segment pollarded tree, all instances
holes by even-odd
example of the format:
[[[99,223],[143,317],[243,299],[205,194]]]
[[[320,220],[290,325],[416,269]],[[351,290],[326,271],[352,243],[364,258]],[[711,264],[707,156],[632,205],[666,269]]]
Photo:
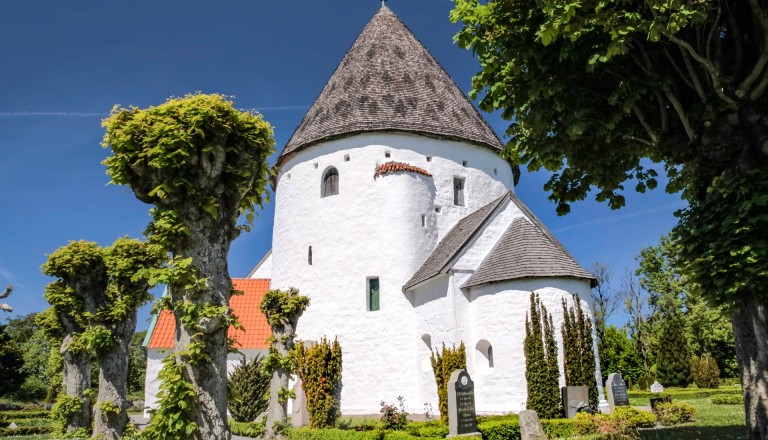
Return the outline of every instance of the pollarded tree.
[[[263,297],[260,309],[265,315],[271,328],[270,344],[269,353],[265,363],[265,368],[271,373],[270,388],[270,397],[266,422],[266,429],[262,438],[277,438],[282,437],[283,429],[287,424],[287,402],[290,396],[290,392],[288,388],[290,376],[296,367],[293,363],[290,354],[294,347],[296,328],[300,317],[308,306],[310,301],[309,297],[301,295],[297,289],[291,287],[288,291],[276,290],[270,290]]]
[[[103,257],[102,250],[96,243],[83,241],[72,241],[48,256],[48,260],[42,267],[43,274],[58,278],[47,286],[45,296],[54,309],[64,334],[61,349],[64,375],[63,386],[65,395],[60,395],[54,408],[55,412],[64,423],[63,429],[70,433],[91,431],[91,417],[90,398],[85,391],[90,388],[91,378],[91,354],[88,338],[83,336],[89,324],[87,318],[103,305],[104,291],[107,285],[107,272]]]
[[[472,97],[482,94],[481,108],[488,111],[499,109],[513,122],[507,132],[512,137],[504,152],[506,157],[533,170],[544,168],[555,173],[545,186],[561,215],[569,211],[569,203],[584,199],[592,188],[597,188],[596,198],[617,209],[624,204],[623,189],[628,180],[640,192],[657,187],[657,174],[643,159],[664,163],[670,192],[682,191],[690,206],[681,213],[675,234],[679,237],[685,272],[713,303],[731,305],[750,439],[768,439],[768,357],[761,354],[768,352],[768,271],[768,139],[768,7],[762,0],[692,0],[607,3],[599,0],[567,1],[458,0],[450,19],[464,23],[456,38],[460,46],[474,50],[482,69],[474,78]]]
[[[103,251],[109,282],[104,292],[103,305],[93,315],[91,325],[85,333],[90,336],[90,346],[95,352],[99,366],[99,388],[95,406],[93,434],[109,440],[119,440],[128,421],[127,409],[129,405],[126,398],[129,367],[129,350],[136,326],[137,312],[138,308],[150,300],[148,280],[140,272],[160,265],[162,255],[146,243],[125,237],[116,240],[114,244]]]
[[[175,362],[167,364],[169,373],[163,377],[177,377],[191,384],[198,393],[187,412],[195,426],[187,435],[195,439],[214,438],[226,440],[232,437],[227,424],[227,378],[226,359],[228,351],[227,328],[235,322],[228,307],[232,289],[227,260],[231,242],[253,221],[254,206],[261,206],[267,196],[266,188],[271,174],[267,162],[274,145],[272,128],[260,116],[235,109],[232,102],[220,95],[194,94],[168,100],[164,104],[146,109],[115,107],[103,124],[106,128],[103,145],[112,149],[113,154],[104,161],[113,182],[130,186],[138,200],[156,206],[151,210],[154,220],[147,229],[149,241],[160,246],[174,256],[164,271],[158,271],[152,281],[168,284],[168,294],[161,306],[173,311],[176,318]],[[238,225],[240,215],[245,215],[246,223]],[[179,376],[172,372],[178,367]]]

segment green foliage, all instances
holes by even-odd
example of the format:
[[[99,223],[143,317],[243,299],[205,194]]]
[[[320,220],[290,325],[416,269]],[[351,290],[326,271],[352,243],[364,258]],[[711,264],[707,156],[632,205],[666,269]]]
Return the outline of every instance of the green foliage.
[[[128,355],[128,366],[127,381],[126,385],[128,393],[132,393],[143,392],[145,384],[145,378],[147,358],[147,354],[146,347],[143,346],[143,341],[146,335],[147,330],[135,333],[132,337]]]
[[[197,428],[196,424],[193,420],[190,413],[197,398],[197,392],[193,384],[189,382],[183,365],[179,363],[174,355],[170,355],[162,361],[163,366],[157,377],[160,382],[160,390],[158,394],[157,408],[150,410],[150,419],[149,424],[142,434],[142,439],[157,440],[183,440],[190,439]]]
[[[405,410],[404,398],[401,396],[397,396],[398,404],[389,404],[382,399],[380,413],[382,414],[380,419],[382,428],[386,430],[403,430],[406,428],[408,420],[408,414]]]
[[[648,389],[650,383],[643,385],[643,382],[647,382],[642,359],[635,349],[634,345],[627,335],[626,329],[620,329],[615,326],[608,326],[605,330],[605,338],[604,351],[600,353],[601,365],[601,371],[604,376],[603,384],[607,379],[607,375],[613,372],[617,372],[621,373],[622,377],[640,384],[642,389]]]
[[[588,435],[595,434],[597,430],[597,426],[594,414],[586,413],[577,413],[572,420],[573,431],[575,435],[583,436]]]
[[[543,429],[549,438],[566,438],[576,436],[575,427],[571,419],[543,419],[541,421]]]
[[[530,299],[531,303],[530,310],[526,317],[526,336],[524,342],[524,349],[526,361],[526,369],[525,374],[528,394],[526,408],[537,412],[540,417],[549,419],[559,417],[562,411],[560,407],[559,372],[557,357],[557,346],[555,342],[552,319],[539,299],[537,294],[532,293]]]
[[[430,438],[445,438],[449,433],[449,429],[447,425],[438,420],[432,420],[430,421],[417,423],[413,422],[408,423],[407,430],[409,434],[415,437]]]
[[[4,411],[0,412],[0,422],[8,422],[15,421],[18,423],[19,420],[34,419],[51,419],[51,412],[47,411],[27,411],[23,410],[21,411]]]
[[[6,331],[6,326],[0,325],[0,375],[3,379],[0,382],[0,396],[16,392],[24,383],[28,374],[23,371],[23,352],[21,349]]]
[[[337,338],[332,343],[324,337],[317,343],[306,349],[303,343],[296,344],[291,354],[294,358],[295,372],[301,379],[303,389],[305,393],[311,428],[325,428],[334,426],[340,414],[340,400],[342,384],[342,351]]]
[[[663,386],[686,386],[691,382],[690,365],[690,355],[685,334],[685,324],[682,312],[675,311],[665,316],[661,316],[655,327],[655,332],[659,335],[656,348],[657,379]]]
[[[230,399],[228,401],[228,408],[231,415],[237,422],[253,422],[260,415],[267,410],[269,401],[269,386],[270,376],[264,369],[261,355],[257,355],[247,362],[244,357],[240,364],[236,366],[229,378]],[[261,425],[262,431],[265,426]]]
[[[295,428],[287,430],[287,438],[290,440],[380,440],[389,439],[394,440],[392,436],[387,435],[386,431],[364,431],[362,432],[336,429],[324,429],[320,430],[305,428]]]
[[[441,420],[444,424],[448,422],[448,402],[447,387],[451,374],[456,370],[466,369],[466,350],[463,342],[461,342],[458,348],[454,347],[448,348],[444,343],[441,352],[436,350],[431,355],[431,363],[437,386],[437,390]]]
[[[482,435],[484,440],[505,440],[520,439],[521,435],[519,421],[516,417],[515,419],[501,420],[491,420],[479,423],[478,424],[478,430]]]
[[[232,420],[229,420],[228,423],[230,430],[233,435],[237,435],[247,437],[251,437],[253,438],[258,437],[264,432],[265,428],[264,423],[248,422],[240,422]]]
[[[763,286],[768,284],[768,237],[765,233],[768,228],[768,175],[761,169],[752,172],[737,174],[726,172],[714,179],[704,200],[692,202],[680,215],[680,222],[673,232],[678,244],[679,262],[685,274],[692,280],[700,293],[714,304],[733,305],[744,292],[752,290],[752,286]],[[767,299],[764,289],[754,289],[763,302]]]
[[[69,396],[62,393],[57,398],[56,402],[53,406],[50,415],[51,419],[57,421],[59,425],[59,434],[66,435],[72,437],[79,436],[79,432],[68,432],[67,428],[71,423],[72,418],[78,415],[84,406],[84,399],[90,398],[86,396]]]
[[[638,410],[634,408],[622,406],[620,407],[615,407],[609,418],[623,427],[636,428],[649,428],[655,426],[656,422],[656,416],[652,413]]]
[[[672,402],[668,403],[664,402],[656,405],[654,412],[655,413],[659,423],[663,426],[673,426],[694,421],[696,410],[694,406],[686,402]]]
[[[710,356],[705,354],[701,357],[695,356],[692,357],[690,363],[691,373],[694,383],[700,388],[719,388],[719,381],[720,371],[715,360]]]
[[[686,299],[686,336],[692,353],[698,355],[710,354],[721,368],[721,377],[738,377],[738,371],[733,329],[726,306],[713,307],[704,300],[698,291],[693,290]]]
[[[711,397],[711,403],[717,405],[744,405],[744,400],[743,395],[732,395],[725,394],[723,395],[716,395]]]
[[[189,236],[190,221],[206,217],[221,227],[220,232],[228,236],[230,241],[253,220],[254,206],[261,206],[267,196],[266,188],[271,174],[266,160],[274,151],[273,130],[260,116],[237,110],[231,101],[221,95],[196,93],[180,98],[171,98],[161,105],[147,109],[114,107],[109,118],[105,119],[102,124],[107,130],[102,145],[111,149],[114,154],[103,162],[114,183],[129,185],[138,199],[157,207],[152,213],[155,221],[149,230],[154,242],[161,244],[164,249],[175,251]],[[234,227],[240,214],[246,214],[247,224],[238,228]]]
[[[0,428],[0,437],[5,437],[28,436],[52,433],[56,431],[56,427],[52,426],[20,426],[16,429],[4,428]]]
[[[290,321],[295,317],[301,316],[308,306],[310,301],[308,297],[300,295],[299,290],[293,287],[286,291],[278,290],[270,290],[264,296],[260,308],[267,318],[270,325],[274,327],[281,326]]]
[[[589,392],[589,404],[591,408],[597,409],[598,401],[598,392],[596,378],[596,365],[592,335],[592,322],[584,313],[579,295],[573,295],[574,305],[569,307],[564,298],[562,303],[563,307],[564,322],[561,332],[563,337],[564,353],[564,369],[566,385],[570,386],[587,385]]]

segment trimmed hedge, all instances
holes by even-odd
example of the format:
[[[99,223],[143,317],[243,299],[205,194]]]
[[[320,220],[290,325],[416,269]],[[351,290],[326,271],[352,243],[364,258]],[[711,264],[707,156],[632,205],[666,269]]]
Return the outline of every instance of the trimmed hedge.
[[[510,420],[491,420],[484,422],[478,424],[478,429],[482,434],[484,440],[519,440],[521,436],[519,423],[518,419]]]
[[[633,391],[628,393],[630,398],[642,398],[669,397],[683,399],[687,398],[691,399],[704,398],[709,398],[715,395],[743,395],[742,389],[737,388],[732,389],[687,389],[668,391],[661,393],[641,392]]]
[[[573,437],[577,435],[573,421],[569,419],[543,419],[541,421],[543,429],[549,438],[562,438]]]
[[[21,426],[15,429],[4,428],[0,428],[0,437],[22,436],[27,435],[47,434],[55,431],[57,427],[50,425],[46,426]]]
[[[257,437],[263,433],[265,429],[264,423],[248,422],[239,422],[230,419],[228,422],[229,427],[231,431],[234,435],[237,435],[249,437]]]
[[[10,411],[0,412],[0,421],[15,421],[23,419],[50,419],[51,412],[43,410],[44,411]]]
[[[696,410],[694,406],[689,403],[683,402],[675,402],[671,403],[661,403],[656,406],[655,413],[659,422],[663,426],[673,426],[694,421]]]
[[[402,440],[435,439],[444,437],[421,437],[415,436],[403,431],[384,431],[380,430],[368,431],[358,431],[334,429],[291,428],[287,432],[287,438],[290,440]]]
[[[712,404],[724,405],[740,405],[744,404],[744,400],[743,395],[723,395],[717,394],[719,395],[712,396],[711,399]]]

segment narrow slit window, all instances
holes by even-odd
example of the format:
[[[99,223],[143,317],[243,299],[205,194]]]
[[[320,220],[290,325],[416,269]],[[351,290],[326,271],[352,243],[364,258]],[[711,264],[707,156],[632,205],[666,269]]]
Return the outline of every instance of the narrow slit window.
[[[311,265],[313,264],[313,259],[312,246],[309,246],[308,249],[308,264]]]
[[[338,172],[336,168],[331,167],[324,173],[323,178],[321,194],[321,197],[326,197],[339,194],[339,176]]]
[[[465,206],[464,199],[464,193],[465,179],[456,177],[454,179],[454,205],[461,206]]]
[[[391,152],[390,151],[386,151],[385,153],[385,157],[388,158],[392,157],[391,156]]]
[[[344,157],[344,161],[347,162],[351,161],[350,160],[350,156],[349,155],[345,155]]]
[[[435,212],[438,213],[442,212],[441,211],[441,207],[440,206],[436,206],[435,208]]]
[[[427,162],[431,162],[432,160],[432,156],[427,156],[426,158]]]
[[[368,311],[376,311],[380,310],[380,297],[379,278],[368,278]]]
[[[422,227],[425,227],[426,225],[426,215],[422,214],[421,217],[421,223]]]
[[[462,162],[464,167],[467,167],[468,166],[468,162],[469,161],[465,160]]]
[[[494,168],[493,173],[494,171],[494,175],[498,175],[498,172],[496,168]]]

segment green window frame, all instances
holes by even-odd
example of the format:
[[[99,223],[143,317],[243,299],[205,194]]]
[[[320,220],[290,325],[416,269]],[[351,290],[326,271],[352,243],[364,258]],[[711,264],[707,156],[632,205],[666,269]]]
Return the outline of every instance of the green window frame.
[[[380,289],[379,278],[368,278],[368,296],[367,300],[368,306],[368,311],[376,311],[380,310]]]

